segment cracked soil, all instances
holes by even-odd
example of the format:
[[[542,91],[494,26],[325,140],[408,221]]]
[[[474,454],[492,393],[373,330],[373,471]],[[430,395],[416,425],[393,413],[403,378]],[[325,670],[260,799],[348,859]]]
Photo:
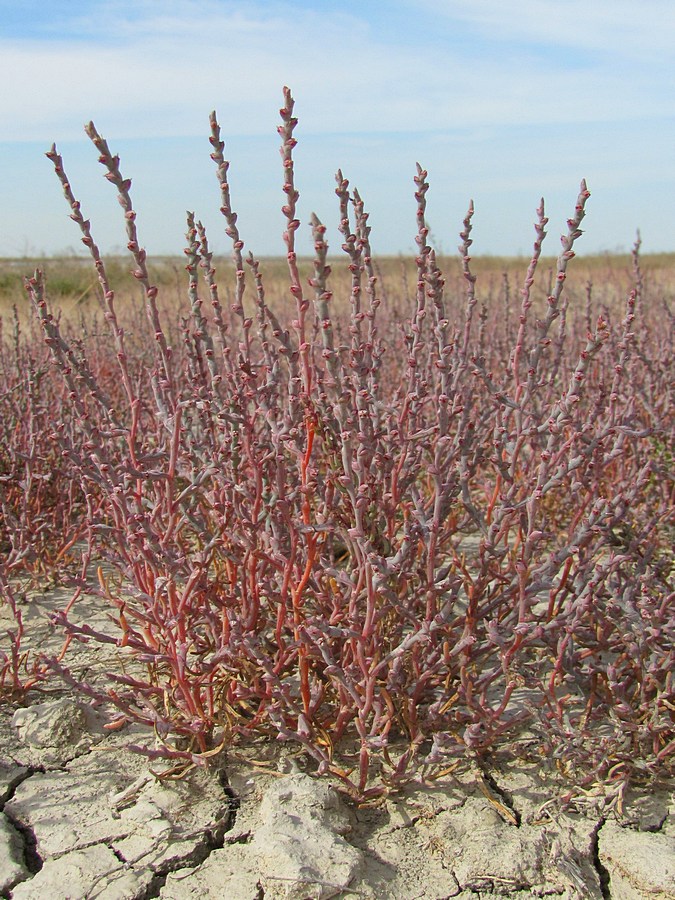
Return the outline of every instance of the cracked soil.
[[[313,900],[317,898],[428,898],[537,897],[627,900],[675,898],[675,806],[669,785],[652,785],[625,795],[621,804],[609,804],[603,791],[577,792],[572,802],[562,803],[571,786],[539,763],[497,760],[487,768],[464,763],[431,784],[412,784],[374,806],[357,807],[331,779],[311,777],[309,765],[283,745],[260,743],[223,752],[208,769],[193,769],[180,779],[157,779],[161,767],[125,748],[148,734],[130,725],[118,732],[103,729],[111,711],[76,696],[56,679],[18,704],[0,702],[0,897],[21,900],[100,898],[120,900],[223,898],[230,900]],[[32,599],[23,612],[31,643],[46,652],[58,652],[62,639],[48,621],[62,599],[55,592]],[[105,672],[119,665],[119,648],[75,643],[68,652],[68,664],[77,675],[102,684]],[[94,627],[111,627],[96,597],[82,598],[77,612]]]

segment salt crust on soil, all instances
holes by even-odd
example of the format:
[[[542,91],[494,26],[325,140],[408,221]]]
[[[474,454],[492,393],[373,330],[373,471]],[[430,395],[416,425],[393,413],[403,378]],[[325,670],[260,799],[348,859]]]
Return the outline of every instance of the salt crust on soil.
[[[22,900],[101,898],[108,900],[176,900],[220,898],[234,900],[312,900],[316,898],[414,898],[550,897],[565,900],[666,900],[675,898],[675,804],[671,790],[651,788],[627,797],[621,814],[603,812],[601,797],[583,799],[565,813],[555,801],[569,786],[525,762],[501,763],[489,772],[494,790],[489,790],[479,771],[467,765],[431,785],[411,785],[376,807],[360,808],[347,801],[336,783],[307,775],[302,759],[284,746],[262,744],[225,753],[209,770],[192,770],[180,781],[157,781],[146,759],[125,749],[130,742],[149,743],[148,733],[130,726],[119,734],[102,728],[111,711],[85,702],[56,680],[43,691],[30,694],[23,709],[0,703],[0,897]],[[56,592],[37,597],[24,607],[24,620],[32,646],[57,654],[63,638],[47,618],[65,599]],[[102,685],[104,672],[130,663],[116,647],[74,643],[66,660],[75,674]],[[87,596],[79,602],[74,617],[114,634],[99,598]],[[7,610],[0,607],[0,647],[4,638]]]

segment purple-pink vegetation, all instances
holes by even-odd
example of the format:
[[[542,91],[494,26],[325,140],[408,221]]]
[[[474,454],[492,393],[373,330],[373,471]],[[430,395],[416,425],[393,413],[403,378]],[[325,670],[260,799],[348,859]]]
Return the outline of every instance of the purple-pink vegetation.
[[[231,202],[219,125],[211,115],[211,144],[236,274],[230,309],[224,308],[204,227],[189,213],[186,253],[189,309],[173,348],[138,235],[127,179],[92,123],[86,128],[122,204],[135,275],[143,287],[155,354],[150,368],[128,351],[103,261],[54,149],[49,153],[98,274],[120,385],[111,401],[88,357],[67,340],[50,309],[40,271],[26,283],[77,428],[50,428],[69,480],[84,496],[53,541],[86,536],[81,589],[90,559],[112,562],[118,577],[99,576],[99,591],[119,622],[118,644],[130,648],[148,670],[144,677],[111,672],[108,694],[123,718],[147,723],[164,742],[161,754],[190,762],[205,761],[217,737],[227,742],[264,735],[300,743],[322,772],[331,771],[362,799],[418,774],[430,776],[456,755],[527,751],[553,758],[582,782],[602,778],[621,786],[637,773],[658,774],[669,764],[673,743],[672,484],[667,481],[673,425],[667,374],[674,333],[643,302],[644,284],[635,250],[635,285],[617,322],[615,308],[602,310],[591,325],[591,297],[573,321],[566,279],[589,193],[583,182],[546,298],[538,304],[535,287],[546,223],[543,200],[537,212],[536,239],[515,323],[494,294],[481,299],[470,256],[473,204],[464,222],[459,251],[465,291],[448,290],[426,227],[427,172],[417,167],[417,284],[404,322],[383,302],[363,199],[337,172],[338,225],[350,281],[346,323],[335,318],[325,225],[310,217],[316,259],[305,289],[295,249],[298,192],[295,184],[293,99],[286,88],[280,125],[289,313],[268,305],[263,266],[251,253],[246,259]],[[116,641],[77,621],[77,602],[59,620],[71,638]],[[50,665],[73,682],[64,662]]]

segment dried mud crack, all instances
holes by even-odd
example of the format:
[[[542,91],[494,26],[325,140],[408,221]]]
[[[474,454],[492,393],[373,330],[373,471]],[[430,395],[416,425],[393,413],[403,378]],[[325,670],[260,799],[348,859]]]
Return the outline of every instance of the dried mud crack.
[[[593,833],[592,852],[592,858],[595,869],[597,873],[603,900],[612,900],[610,873],[601,861],[599,849],[600,845],[600,833],[606,821],[603,817],[599,821]]]
[[[30,875],[34,875],[42,869],[43,865],[43,860],[37,850],[37,840],[34,830],[9,813],[5,812],[5,816],[13,829],[21,838],[23,845],[23,860],[27,870]]]
[[[9,898],[11,889],[25,878],[30,877],[41,870],[43,862],[36,848],[37,842],[33,829],[26,825],[7,808],[7,804],[11,802],[19,786],[40,770],[32,767],[12,766],[0,761],[0,842],[2,859],[0,861],[0,897]]]
[[[33,757],[43,755],[51,764],[22,766],[16,757],[3,766],[1,814],[5,840],[0,852],[0,895],[7,898],[92,897],[111,889],[116,896],[133,900],[159,895],[169,871],[201,865],[215,849],[223,847],[225,834],[234,824],[239,799],[228,786],[226,775],[196,772],[183,782],[164,784],[147,773],[147,761],[127,751],[119,739],[105,739],[92,746],[81,746],[75,756],[67,750],[65,763],[53,758],[59,744],[54,735],[68,731],[68,716],[79,723],[83,718],[77,704],[60,700],[32,707],[43,720],[41,729],[24,728],[24,738],[38,733],[41,738],[23,747],[19,741],[10,751],[16,756]],[[19,710],[13,719],[25,726],[26,711]],[[117,807],[114,799],[122,794],[125,800]],[[58,723],[49,737],[49,726]]]
[[[191,771],[181,780],[156,780],[146,759],[125,749],[132,743],[148,743],[149,733],[133,725],[118,732],[106,731],[106,708],[83,700],[65,686],[56,693],[31,695],[22,709],[0,706],[0,819],[5,825],[5,857],[0,847],[0,896],[5,900],[76,900],[108,896],[126,900],[217,900],[314,900],[364,898],[368,900],[437,900],[451,898],[552,896],[564,900],[611,900],[616,885],[629,884],[632,897],[675,896],[675,881],[664,860],[675,857],[672,787],[668,784],[627,794],[621,815],[604,803],[600,788],[588,804],[567,808],[559,799],[571,789],[542,764],[491,760],[462,766],[435,782],[408,785],[370,809],[346,802],[337,785],[286,765],[287,749],[263,742],[214,759],[208,769]],[[113,662],[83,645],[73,666],[93,666],[98,672]]]
[[[520,813],[515,807],[513,797],[508,791],[499,786],[493,774],[489,772],[486,768],[477,767],[477,773],[478,784],[480,789],[497,810],[502,818],[507,822],[517,827],[520,827],[522,818]]]
[[[128,900],[182,900],[228,896],[234,900],[288,900],[360,897],[399,900],[452,898],[553,896],[565,900],[612,900],[612,860],[604,829],[612,823],[619,836],[673,842],[672,798],[667,793],[653,797],[651,805],[626,809],[621,824],[610,815],[599,818],[550,806],[550,787],[543,773],[516,766],[487,770],[470,766],[443,784],[411,785],[372,808],[347,805],[332,784],[298,770],[289,773],[248,763],[243,753],[221,759],[208,772],[193,770],[181,780],[160,782],[149,774],[146,760],[125,750],[122,736],[115,734],[62,765],[22,767],[15,757],[5,767],[2,814],[21,839],[24,868],[20,877],[0,894],[8,900],[52,900],[113,896]]]

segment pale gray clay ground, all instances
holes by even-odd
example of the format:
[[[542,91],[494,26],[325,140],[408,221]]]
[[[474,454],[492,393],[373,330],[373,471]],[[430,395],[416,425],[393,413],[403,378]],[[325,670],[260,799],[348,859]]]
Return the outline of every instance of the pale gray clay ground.
[[[107,900],[209,900],[304,900],[308,898],[434,898],[559,898],[563,900],[664,900],[675,897],[675,804],[666,786],[644,788],[625,798],[622,810],[608,807],[600,791],[582,794],[564,809],[558,800],[571,786],[525,762],[495,765],[488,773],[466,764],[433,784],[412,786],[374,807],[360,808],[346,798],[335,782],[310,776],[302,759],[286,746],[261,744],[227,751],[206,770],[194,769],[180,780],[159,781],[152,772],[163,767],[125,749],[130,742],[152,739],[145,732],[107,732],[102,727],[110,713],[55,683],[29,695],[23,708],[0,702],[0,897],[21,900],[100,898]],[[62,639],[47,618],[60,601],[54,593],[33,598],[23,609],[32,645],[56,653]],[[119,665],[116,648],[74,644],[66,658],[75,673],[93,681]],[[110,627],[100,601],[85,596],[73,614],[94,627]],[[6,609],[0,608],[0,642],[8,625]]]

